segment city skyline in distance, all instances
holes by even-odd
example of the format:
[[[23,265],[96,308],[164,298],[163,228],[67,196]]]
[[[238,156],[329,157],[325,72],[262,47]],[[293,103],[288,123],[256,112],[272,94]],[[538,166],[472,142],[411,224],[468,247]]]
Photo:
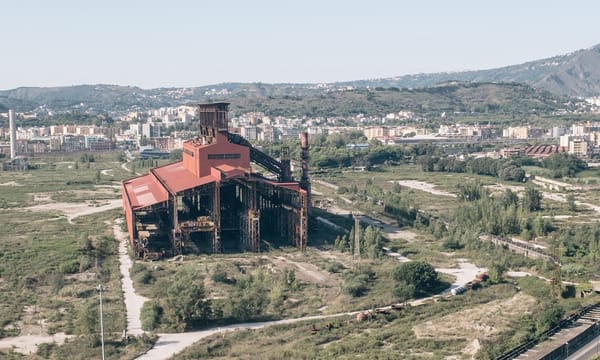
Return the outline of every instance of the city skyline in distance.
[[[392,77],[409,74],[486,69],[521,63],[571,52],[597,44],[594,16],[600,5],[586,2],[533,1],[523,4],[513,0],[483,6],[475,1],[462,1],[450,4],[442,1],[424,1],[417,4],[397,4],[385,1],[363,2],[356,1],[319,3],[314,1],[286,4],[270,1],[260,1],[249,4],[239,1],[216,4],[197,4],[191,1],[173,1],[167,4],[157,1],[130,1],[125,5],[113,0],[85,6],[76,1],[59,0],[47,5],[44,1],[29,0],[5,6],[6,14],[2,21],[7,36],[3,43],[0,90],[26,86],[63,86],[99,83],[138,86],[143,88],[200,86],[226,82],[316,83]]]

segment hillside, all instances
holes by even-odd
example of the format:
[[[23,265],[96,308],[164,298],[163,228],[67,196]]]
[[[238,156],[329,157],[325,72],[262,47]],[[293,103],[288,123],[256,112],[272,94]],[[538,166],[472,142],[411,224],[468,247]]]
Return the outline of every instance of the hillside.
[[[551,114],[561,110],[573,110],[577,105],[569,98],[554,95],[546,91],[538,90],[526,85],[516,84],[470,83],[458,83],[454,82],[426,88],[410,89],[377,88],[372,90],[362,89],[313,94],[305,96],[243,96],[216,98],[212,100],[227,100],[232,102],[232,110],[241,112],[252,111],[262,111],[271,116],[281,115],[290,116],[304,115],[313,116],[344,116],[360,114],[373,115],[382,115],[403,110],[413,111],[416,115],[438,115],[443,113],[514,115],[537,113]]]
[[[232,112],[262,111],[271,116],[345,116],[358,114],[381,115],[402,110],[409,110],[421,115],[446,113],[485,114],[528,114],[533,112],[547,114],[574,109],[577,105],[571,98],[559,96],[521,84],[471,83],[450,82],[436,86],[412,89],[380,88],[343,91],[319,88],[308,85],[280,84],[222,84],[209,87],[157,89],[146,90],[138,88],[109,85],[86,85],[56,88],[21,88],[0,93],[0,101],[20,111],[46,110],[80,112],[95,110],[100,112],[137,110],[213,101],[227,101],[232,103]]]
[[[546,90],[555,94],[582,97],[600,95],[600,44],[590,48],[577,51],[564,55],[528,62],[521,64],[486,70],[407,75],[392,78],[354,81],[340,83],[340,85],[363,87],[369,86],[398,87],[414,88],[431,86],[436,84],[450,81],[477,82],[514,82],[528,84],[534,87]]]

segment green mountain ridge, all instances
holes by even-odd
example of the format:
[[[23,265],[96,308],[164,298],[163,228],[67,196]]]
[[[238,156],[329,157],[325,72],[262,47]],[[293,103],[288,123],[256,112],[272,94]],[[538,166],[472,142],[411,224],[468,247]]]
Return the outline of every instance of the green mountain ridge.
[[[514,91],[513,95],[505,94],[500,97],[517,102],[512,108],[523,112],[528,101],[529,109],[554,111],[564,108],[563,104],[569,102],[563,96],[578,97],[600,95],[600,44],[590,48],[559,56],[495,69],[449,73],[419,74],[383,79],[362,80],[327,84],[307,84],[225,83],[196,87],[143,89],[139,87],[101,84],[60,87],[24,87],[0,91],[0,104],[18,111],[58,111],[81,112],[93,110],[97,112],[115,111],[119,112],[139,110],[218,100],[232,101],[248,111],[261,110],[275,114],[291,114],[298,116],[321,113],[328,109],[330,115],[338,114],[367,113],[413,109],[417,111],[435,110],[427,102],[438,104],[435,111],[471,111],[485,107],[490,111],[504,111],[502,106],[498,107],[498,99],[469,95],[469,99],[461,97],[461,92],[455,92],[453,100],[447,96],[454,85],[466,89],[477,88],[491,93]],[[365,91],[380,91],[382,88],[394,88],[396,96],[405,96],[404,101],[393,96],[384,97],[389,104],[366,103],[358,94]],[[358,105],[354,111],[349,108],[353,100]],[[329,103],[323,99],[335,99],[336,103]],[[323,106],[323,111],[312,108],[316,106]],[[425,93],[438,99],[426,98]],[[298,105],[303,102],[316,105]],[[346,110],[340,111],[338,106],[343,106]],[[543,91],[554,94],[554,98]]]
[[[65,88],[18,88],[1,100],[19,111],[36,109],[35,104],[44,104],[43,108],[64,110],[76,113],[90,108],[99,111],[140,110],[185,104],[196,104],[200,102],[225,101],[232,103],[231,109],[235,113],[261,111],[271,116],[346,116],[359,114],[372,115],[382,115],[403,110],[413,111],[417,116],[446,113],[511,115],[537,113],[549,114],[559,111],[568,111],[576,109],[579,102],[569,97],[556,95],[527,85],[515,83],[470,83],[450,82],[434,86],[414,89],[404,88],[362,88],[346,91],[327,91],[306,86],[270,84],[219,84],[219,90],[227,89],[227,94],[213,94],[210,87],[179,89],[160,89],[144,90],[139,88],[110,85],[83,85]]]
[[[537,88],[546,90],[558,95],[565,95],[579,97],[600,96],[600,44],[592,47],[576,51],[571,53],[509,66],[484,70],[405,75],[391,78],[343,82],[339,85],[362,87],[370,86],[397,87],[425,87],[448,81],[479,82],[514,82],[527,84]]]

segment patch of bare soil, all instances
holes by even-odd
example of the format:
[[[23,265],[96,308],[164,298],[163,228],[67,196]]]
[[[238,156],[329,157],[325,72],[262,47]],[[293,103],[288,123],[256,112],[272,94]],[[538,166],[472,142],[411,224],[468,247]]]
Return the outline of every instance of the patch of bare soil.
[[[111,199],[113,200],[89,201],[90,200],[80,203],[46,203],[32,206],[25,208],[25,210],[36,211],[47,211],[45,212],[58,211],[63,213],[66,215],[69,222],[78,217],[97,213],[118,208],[122,206],[122,199]]]
[[[337,252],[325,251],[317,250],[316,253],[322,257],[327,259],[336,261],[344,265],[345,267],[350,268],[352,263],[352,258],[350,255],[342,253]]]
[[[49,193],[33,193],[33,201],[37,203],[50,202],[52,201],[52,199]]]
[[[66,274],[65,279],[72,280],[74,280],[84,282],[95,281],[97,278],[97,274],[92,272],[87,271],[85,272],[67,275]]]
[[[470,344],[464,349],[464,353],[473,354],[479,349],[479,343],[478,339],[488,338],[505,330],[510,326],[511,322],[526,314],[530,314],[536,305],[536,300],[532,297],[522,293],[518,293],[509,299],[497,300],[483,304],[419,324],[413,327],[413,329],[417,338],[433,338],[441,340],[466,339]],[[452,323],[452,327],[447,325]]]
[[[385,237],[392,240],[398,239],[402,239],[410,242],[414,241],[417,235],[416,233],[410,230],[403,230],[398,227],[389,225],[384,225],[382,231]]]
[[[283,268],[291,266],[296,270],[296,279],[303,282],[317,284],[324,292],[324,300],[327,302],[331,301],[336,298],[341,288],[340,287],[337,280],[332,275],[312,264],[304,262],[297,262],[281,256],[278,256],[272,259],[274,265],[279,268]]]
[[[50,343],[55,342],[59,344],[63,343],[65,339],[72,336],[61,332],[50,336],[47,331],[47,323],[46,319],[40,319],[34,306],[25,306],[23,314],[21,319],[16,326],[19,328],[20,332],[19,336],[0,339],[0,349],[14,349],[14,351],[24,354],[32,354],[36,352],[39,344],[46,343]]]
[[[436,189],[436,185],[420,181],[414,180],[398,180],[396,181],[391,181],[399,184],[403,186],[437,195],[452,197],[457,197],[457,195],[444,191]]]
[[[484,187],[491,190],[491,191],[498,192],[503,192],[507,189],[509,189],[514,192],[519,193],[523,192],[526,188],[523,186],[509,185],[501,184],[496,184],[492,185],[484,185]]]

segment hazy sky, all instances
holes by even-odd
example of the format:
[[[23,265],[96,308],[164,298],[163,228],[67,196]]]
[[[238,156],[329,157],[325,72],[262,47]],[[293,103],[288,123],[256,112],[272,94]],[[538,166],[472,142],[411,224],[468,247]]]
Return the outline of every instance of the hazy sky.
[[[3,0],[0,9],[0,90],[24,86],[54,86],[101,83],[139,86],[143,88],[204,85],[225,82],[326,82],[386,77],[423,72],[452,71],[490,68],[514,64],[565,53],[600,43],[598,21],[599,1],[509,0],[493,1],[471,0],[358,1],[298,0],[289,1],[165,0]]]

